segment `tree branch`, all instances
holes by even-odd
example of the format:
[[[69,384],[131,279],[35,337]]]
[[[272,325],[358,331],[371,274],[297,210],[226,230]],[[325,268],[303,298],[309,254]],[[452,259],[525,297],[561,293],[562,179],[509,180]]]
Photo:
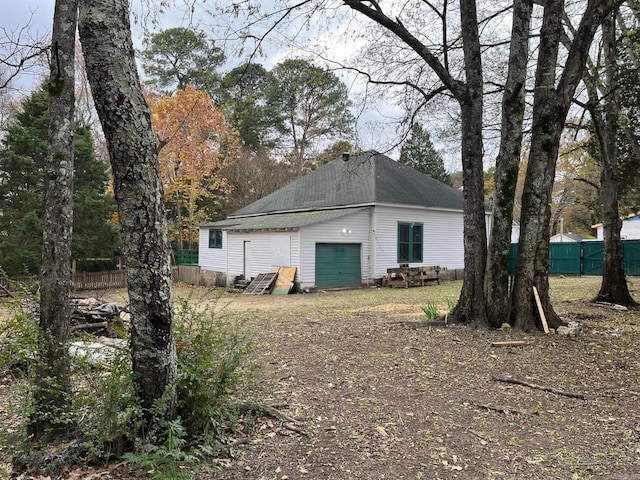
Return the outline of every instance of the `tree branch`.
[[[373,8],[365,5],[363,1],[357,0],[343,0],[344,4],[359,12],[388,30],[395,35],[406,44],[425,61],[438,77],[449,91],[459,100],[462,98],[465,93],[464,85],[461,81],[454,79],[449,71],[438,59],[431,50],[405,28],[401,22],[393,20],[383,13],[378,4],[374,2],[369,2],[378,8]]]
[[[491,379],[493,381],[524,386],[531,388],[549,392],[560,395],[583,400],[585,399],[584,395],[560,390],[550,387],[543,386],[531,383],[521,380],[510,378],[503,378],[492,376]]]

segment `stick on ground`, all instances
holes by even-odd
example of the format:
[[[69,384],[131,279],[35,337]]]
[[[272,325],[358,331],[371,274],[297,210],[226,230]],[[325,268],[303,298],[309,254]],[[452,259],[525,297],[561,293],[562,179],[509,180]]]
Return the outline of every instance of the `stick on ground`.
[[[491,342],[491,346],[494,347],[511,347],[524,346],[526,345],[526,341],[494,341],[496,342]]]
[[[539,385],[516,379],[510,378],[503,378],[492,376],[491,380],[498,382],[500,382],[518,385],[525,386],[530,388],[537,389],[572,398],[575,398],[583,400],[585,399],[584,395],[565,391],[549,387]]]
[[[488,405],[471,402],[462,402],[468,404],[477,408],[484,409],[490,411],[501,413],[507,415],[519,415],[523,413],[518,410],[506,407],[507,408],[501,407],[496,407]]]

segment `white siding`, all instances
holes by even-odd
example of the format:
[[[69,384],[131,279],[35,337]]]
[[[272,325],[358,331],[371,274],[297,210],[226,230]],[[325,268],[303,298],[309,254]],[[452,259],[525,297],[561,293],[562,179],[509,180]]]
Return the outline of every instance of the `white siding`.
[[[370,259],[369,236],[369,214],[368,209],[333,220],[305,227],[301,230],[301,255],[302,261],[299,271],[301,287],[315,286],[315,255],[316,243],[338,243],[361,244],[361,260],[362,280],[365,284],[370,280],[369,265]]]
[[[206,270],[226,273],[229,282],[233,277],[243,274],[244,264],[244,250],[246,241],[250,242],[250,269],[249,276],[253,277],[260,273],[269,272],[273,266],[295,266],[299,269],[299,235],[298,231],[286,232],[232,232],[223,231],[223,248],[219,249],[208,248],[209,236],[209,228],[201,228],[199,235],[199,264],[202,269]],[[279,265],[288,256],[291,265]],[[285,251],[289,245],[289,252]]]
[[[623,222],[621,230],[621,235],[622,239],[626,239],[630,240],[635,239],[640,239],[640,219],[634,217],[633,219],[625,220]]]
[[[367,209],[333,220],[304,227],[300,231],[280,232],[223,232],[223,249],[208,249],[208,228],[200,229],[200,265],[203,269],[224,272],[230,281],[235,276],[243,274],[245,242],[249,242],[250,269],[249,278],[270,271],[272,267],[277,266],[287,257],[286,245],[289,244],[290,265],[297,268],[296,280],[302,288],[315,286],[315,255],[316,243],[348,243],[361,245],[361,270],[363,284],[386,275],[388,268],[397,266],[397,222],[423,223],[423,261],[419,265],[436,265],[452,269],[464,267],[463,225],[463,212],[455,212],[387,206],[376,206],[375,211]]]
[[[232,231],[227,234],[228,242],[228,278],[243,274],[245,241],[251,243],[247,246],[250,250],[250,271],[246,274],[250,278],[262,273],[270,272],[273,267],[286,266],[294,266],[299,268],[299,235],[298,231],[284,232],[236,232]],[[290,259],[291,265],[280,265],[278,260],[284,257],[283,246],[287,242],[290,246]],[[278,247],[274,252],[274,238]]]
[[[640,220],[635,218],[623,220],[620,234],[622,240],[631,240],[640,239]],[[597,236],[597,240],[603,241],[603,227],[601,223],[596,228]]]
[[[222,249],[217,249],[209,248],[209,228],[200,228],[199,233],[199,265],[202,269],[211,271],[227,273],[227,259],[228,239],[227,232],[223,231],[222,234]]]
[[[398,222],[414,222],[423,224],[423,261],[417,265],[435,265],[452,269],[464,267],[463,212],[456,212],[421,209],[414,209],[386,206],[378,206],[376,210],[373,236],[375,244],[375,256],[376,260],[375,277],[381,277],[387,273],[387,268],[397,267],[397,236]]]

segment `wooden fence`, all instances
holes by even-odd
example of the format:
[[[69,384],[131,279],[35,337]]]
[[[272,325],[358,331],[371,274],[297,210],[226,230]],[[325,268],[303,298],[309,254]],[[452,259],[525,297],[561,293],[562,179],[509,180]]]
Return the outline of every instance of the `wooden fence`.
[[[86,290],[100,290],[116,288],[124,288],[127,286],[125,270],[112,270],[114,271],[90,272],[83,272],[72,274],[73,289],[77,291]],[[20,276],[8,278],[0,276],[0,286],[11,292],[34,292],[38,290],[40,282],[39,276]],[[200,267],[196,266],[174,266],[172,269],[172,281],[181,281],[195,285],[200,285]]]
[[[201,281],[200,276],[200,266],[192,266],[181,265],[172,267],[172,281],[181,281],[189,284],[196,285],[200,285]]]
[[[0,277],[0,286],[9,291],[14,292],[34,292],[38,290],[39,286],[40,280],[38,276],[19,276],[15,277],[8,278],[4,277]]]
[[[74,290],[95,290],[117,288],[123,288],[127,286],[125,270],[113,270],[115,271],[91,272],[83,272],[72,274],[72,282]],[[5,277],[0,277],[0,285],[11,292],[34,292],[38,290],[40,281],[39,276],[19,276],[8,279]]]
[[[123,288],[127,286],[126,279],[126,275],[124,270],[112,270],[114,271],[92,272],[83,272],[72,274],[72,281],[75,290],[95,290],[115,288]]]

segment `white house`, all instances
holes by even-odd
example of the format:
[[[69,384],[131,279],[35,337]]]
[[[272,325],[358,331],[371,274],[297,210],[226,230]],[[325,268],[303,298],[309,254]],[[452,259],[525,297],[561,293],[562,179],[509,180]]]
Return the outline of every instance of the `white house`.
[[[620,234],[622,240],[635,240],[640,239],[640,214],[632,214],[627,217],[622,219],[622,225]],[[592,226],[592,228],[595,228],[597,232],[597,240],[603,240],[603,225],[604,224],[600,223]]]
[[[568,243],[582,242],[583,238],[580,234],[570,233],[559,233],[550,237],[550,243],[565,243],[570,242]]]
[[[297,268],[295,280],[300,288],[313,287],[339,287],[369,284],[387,274],[387,269],[402,264],[413,266],[435,265],[452,269],[463,268],[463,200],[461,192],[376,152],[368,152],[332,161],[275,192],[231,214],[227,219],[200,226],[199,262],[204,279],[221,285],[240,275],[250,278],[280,266],[293,266]]]

